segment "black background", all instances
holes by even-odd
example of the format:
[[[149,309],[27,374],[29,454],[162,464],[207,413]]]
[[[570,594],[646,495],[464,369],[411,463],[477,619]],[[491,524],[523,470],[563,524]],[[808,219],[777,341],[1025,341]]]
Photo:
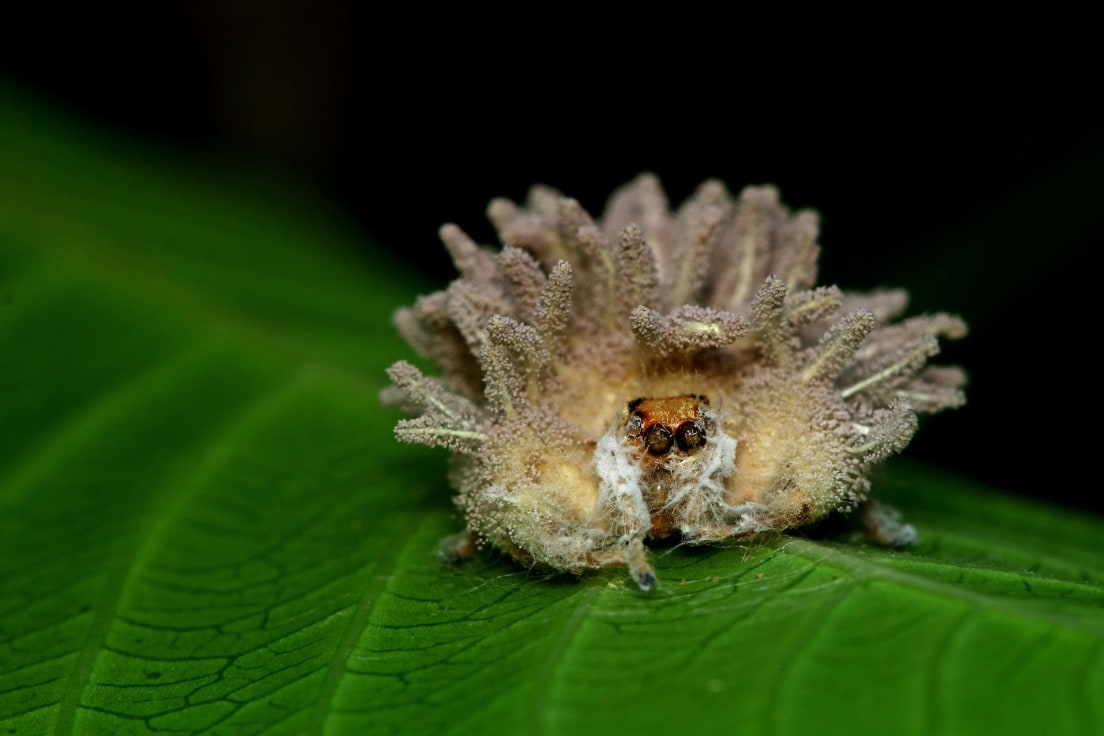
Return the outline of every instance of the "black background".
[[[598,214],[609,192],[645,169],[659,174],[674,204],[707,177],[721,177],[734,191],[749,183],[775,183],[791,207],[814,207],[823,215],[821,281],[855,289],[905,285],[913,294],[912,313],[937,310],[961,313],[972,326],[969,339],[947,347],[941,360],[961,363],[971,375],[967,408],[927,419],[906,454],[1024,494],[1101,512],[1104,504],[1093,466],[1098,454],[1098,250],[1103,243],[1104,129],[1087,113],[1099,89],[1076,78],[1084,64],[1015,40],[1002,48],[982,47],[973,31],[953,40],[934,34],[911,46],[893,33],[843,39],[811,24],[812,44],[781,20],[730,28],[709,17],[624,18],[609,27],[535,5],[524,16],[444,17],[426,7],[399,19],[363,3],[241,2],[219,3],[152,2],[139,11],[40,5],[5,20],[0,36],[0,76],[99,125],[231,166],[247,166],[315,188],[361,224],[367,238],[389,248],[435,288],[454,276],[435,234],[441,222],[455,221],[483,243],[495,240],[481,213],[494,195],[521,199],[532,182],[551,184]]]

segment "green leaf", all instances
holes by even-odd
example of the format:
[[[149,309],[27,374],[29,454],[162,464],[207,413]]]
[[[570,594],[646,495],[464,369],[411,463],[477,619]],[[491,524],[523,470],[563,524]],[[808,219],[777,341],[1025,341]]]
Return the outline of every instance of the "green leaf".
[[[395,444],[390,431],[397,417],[376,400],[388,363],[411,355],[389,327],[392,308],[411,301],[420,285],[363,245],[349,226],[302,193],[217,176],[215,167],[182,161],[68,124],[0,88],[0,450],[0,734],[599,733],[1104,733],[1104,522],[1038,505],[900,461],[878,479],[878,490],[917,525],[923,542],[909,551],[887,552],[849,539],[846,533],[768,539],[751,545],[656,550],[660,589],[645,595],[616,569],[580,578],[542,576],[487,551],[455,569],[435,558],[437,540],[460,526],[451,509],[443,454]]]

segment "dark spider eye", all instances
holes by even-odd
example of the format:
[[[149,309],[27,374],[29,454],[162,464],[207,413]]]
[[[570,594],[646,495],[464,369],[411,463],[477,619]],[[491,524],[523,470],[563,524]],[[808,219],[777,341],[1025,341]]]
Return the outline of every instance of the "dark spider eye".
[[[706,437],[703,428],[697,423],[693,421],[686,421],[679,426],[675,434],[675,439],[680,450],[685,451],[689,451],[697,449],[706,444]]]
[[[655,424],[648,428],[643,437],[644,444],[646,449],[650,454],[660,456],[665,454],[670,451],[674,443],[671,431],[665,426],[661,424]]]

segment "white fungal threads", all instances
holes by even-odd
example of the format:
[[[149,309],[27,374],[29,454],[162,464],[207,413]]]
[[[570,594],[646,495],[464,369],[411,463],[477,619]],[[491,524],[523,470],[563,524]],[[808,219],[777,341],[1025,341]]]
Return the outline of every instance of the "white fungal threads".
[[[967,329],[959,318],[939,313],[897,321],[908,300],[903,290],[856,294],[816,285],[817,219],[813,212],[789,213],[772,187],[751,187],[733,199],[719,182],[707,182],[678,210],[672,213],[656,179],[646,174],[613,195],[602,218],[594,221],[575,200],[535,186],[525,207],[497,199],[488,210],[505,246],[498,252],[478,245],[452,224],[440,230],[461,278],[396,314],[396,323],[412,347],[442,368],[441,378],[427,377],[405,361],[392,365],[386,400],[412,414],[395,428],[399,440],[446,447],[456,455],[451,476],[467,531],[447,545],[446,558],[464,557],[479,543],[489,543],[526,564],[575,573],[623,564],[642,590],[657,584],[645,544],[669,540],[698,545],[790,529],[861,507],[872,538],[892,546],[914,542],[917,533],[891,511],[868,501],[870,467],[906,447],[917,426],[917,415],[960,406],[965,375],[958,368],[927,365],[943,338],[961,338]]]
[[[643,541],[651,529],[651,513],[644,499],[643,474],[637,460],[622,439],[623,429],[615,426],[600,438],[595,453],[595,468],[600,480],[598,496],[594,511],[589,521],[588,540],[593,551],[624,549],[630,572],[642,589],[648,590],[655,584],[655,575],[643,553]]]

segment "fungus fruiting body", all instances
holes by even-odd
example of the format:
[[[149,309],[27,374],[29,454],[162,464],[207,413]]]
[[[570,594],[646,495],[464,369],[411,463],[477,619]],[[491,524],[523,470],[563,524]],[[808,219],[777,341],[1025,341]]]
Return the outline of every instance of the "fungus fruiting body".
[[[791,529],[817,521],[835,510],[851,511],[868,501],[870,467],[905,447],[917,427],[917,415],[962,405],[965,376],[959,368],[928,365],[939,339],[964,336],[965,323],[945,313],[899,319],[908,298],[900,289],[858,294],[816,285],[818,221],[812,211],[788,212],[773,187],[748,187],[735,199],[716,181],[706,182],[674,213],[654,176],[643,175],[612,195],[602,219],[593,220],[577,202],[545,187],[533,187],[525,206],[496,199],[488,211],[505,247],[498,251],[478,245],[452,224],[440,231],[461,277],[396,314],[396,325],[414,349],[440,367],[441,376],[429,377],[405,361],[392,365],[385,399],[414,415],[396,425],[398,440],[446,447],[454,453],[452,480],[467,525],[454,553],[488,542],[522,562],[575,573],[623,564],[643,590],[656,584],[645,543],[663,538],[701,544]],[[871,534],[890,544],[907,543],[915,533],[879,509]]]

